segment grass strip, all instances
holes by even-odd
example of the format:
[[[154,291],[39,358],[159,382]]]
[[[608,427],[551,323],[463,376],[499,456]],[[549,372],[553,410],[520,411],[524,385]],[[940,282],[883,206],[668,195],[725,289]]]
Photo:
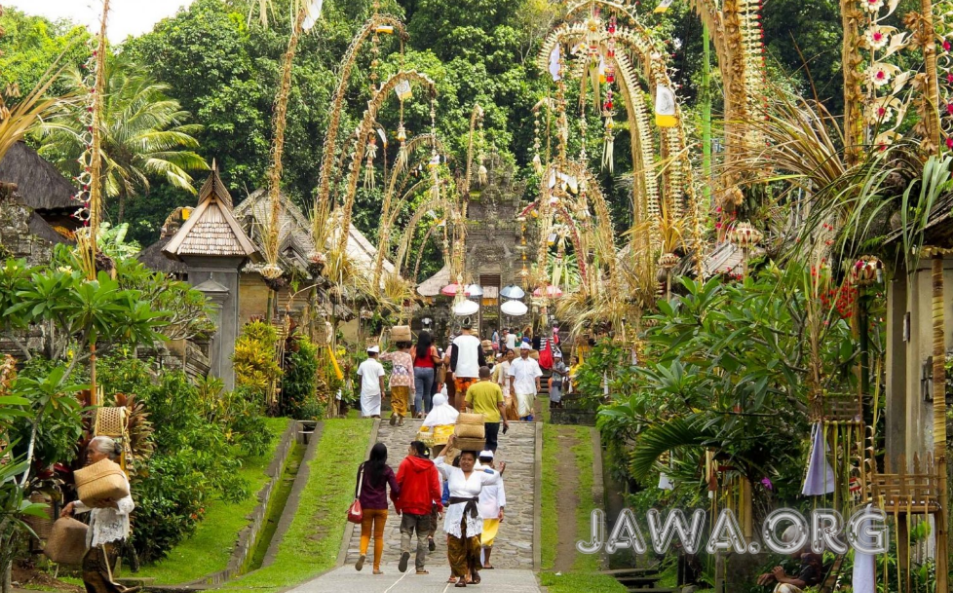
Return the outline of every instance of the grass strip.
[[[557,470],[559,451],[558,434],[572,432],[577,442],[571,449],[578,470],[576,486],[579,497],[579,504],[576,510],[577,538],[588,538],[592,510],[602,505],[602,501],[595,500],[592,495],[592,489],[595,482],[593,447],[589,429],[585,427],[560,427],[545,423],[543,430],[542,508],[541,513],[542,570],[539,582],[551,593],[625,593],[628,589],[612,577],[598,572],[601,567],[600,555],[577,554],[571,572],[557,573],[553,571],[555,561],[558,536],[556,501],[559,488]]]
[[[307,446],[303,444],[295,442],[272,496],[271,502],[267,510],[264,526],[255,543],[255,551],[250,560],[243,569],[243,573],[260,568],[272,540],[276,532],[281,517],[291,493],[295,479],[300,468]]]
[[[301,496],[296,514],[280,545],[274,563],[267,567],[225,584],[221,590],[228,591],[254,590],[261,593],[269,593],[304,582],[334,567],[347,523],[345,517],[348,506],[353,502],[353,486],[358,464],[363,461],[373,423],[369,420],[333,420],[325,420],[320,442],[310,467],[308,481]]]
[[[269,450],[262,456],[245,459],[240,473],[249,485],[250,496],[238,503],[228,503],[216,497],[206,505],[206,514],[191,537],[177,545],[164,559],[152,565],[143,566],[137,575],[128,575],[138,578],[155,578],[155,584],[164,585],[188,583],[225,569],[231,556],[240,531],[249,524],[248,515],[252,513],[258,503],[257,494],[269,480],[266,471],[273,458],[281,437],[291,420],[287,418],[265,418],[266,429],[275,436]]]
[[[547,423],[543,425],[542,474],[541,495],[541,564],[542,570],[550,570],[554,567],[557,550],[558,533],[557,516],[557,498],[559,486],[559,477],[557,473],[559,447],[557,437],[559,433],[559,427]]]

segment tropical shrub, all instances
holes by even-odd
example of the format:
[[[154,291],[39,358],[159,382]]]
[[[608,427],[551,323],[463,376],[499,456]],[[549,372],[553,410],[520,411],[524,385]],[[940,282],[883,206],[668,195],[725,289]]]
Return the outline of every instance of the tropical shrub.
[[[287,357],[287,370],[282,382],[281,414],[297,419],[316,419],[322,415],[323,407],[318,403],[317,396],[318,348],[307,339],[303,337],[298,337],[293,342],[293,350]]]
[[[274,356],[277,343],[277,334],[274,328],[260,321],[256,321],[245,325],[236,343],[233,359],[237,385],[263,394],[269,389],[272,382],[280,376],[282,372],[280,366]]]

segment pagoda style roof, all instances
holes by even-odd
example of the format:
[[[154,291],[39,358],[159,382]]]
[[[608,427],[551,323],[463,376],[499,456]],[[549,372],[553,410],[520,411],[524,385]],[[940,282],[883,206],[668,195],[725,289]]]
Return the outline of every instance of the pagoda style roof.
[[[444,267],[418,286],[417,291],[421,296],[428,297],[435,297],[441,295],[441,289],[451,283],[450,278],[450,271],[449,267],[445,265]]]
[[[279,223],[279,265],[286,271],[293,267],[306,271],[308,255],[315,249],[311,234],[311,222],[302,211],[283,191],[279,195],[280,206]],[[268,225],[271,209],[270,197],[265,189],[257,189],[234,208],[234,216],[242,225],[245,231],[259,250],[263,250],[263,231]],[[347,252],[363,275],[370,278],[378,249],[351,223],[347,244]],[[382,269],[386,274],[395,271],[392,262],[384,258]],[[258,272],[259,266],[251,262],[242,269],[247,272]],[[338,231],[329,232],[328,245],[337,240]]]
[[[232,199],[220,178],[217,167],[213,164],[212,173],[201,189],[199,197],[199,205],[161,251],[168,257],[179,260],[184,256],[241,257],[255,259],[259,257],[259,250],[248,237],[231,211]]]
[[[0,181],[16,184],[19,203],[35,210],[77,210],[80,204],[73,199],[76,190],[70,181],[59,172],[52,164],[41,157],[38,153],[23,142],[17,142],[9,148],[0,163]]]

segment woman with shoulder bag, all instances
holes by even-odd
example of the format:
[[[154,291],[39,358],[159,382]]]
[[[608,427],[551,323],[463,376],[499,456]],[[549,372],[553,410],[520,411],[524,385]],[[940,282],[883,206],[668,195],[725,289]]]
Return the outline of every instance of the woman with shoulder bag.
[[[363,568],[373,529],[374,547],[373,574],[378,575],[383,574],[380,567],[384,543],[384,530],[388,515],[387,488],[390,487],[390,497],[396,506],[400,492],[394,472],[387,464],[387,447],[382,443],[377,443],[372,448],[369,459],[360,466],[358,472],[356,497],[363,513],[361,524],[360,555],[355,567],[359,572]]]

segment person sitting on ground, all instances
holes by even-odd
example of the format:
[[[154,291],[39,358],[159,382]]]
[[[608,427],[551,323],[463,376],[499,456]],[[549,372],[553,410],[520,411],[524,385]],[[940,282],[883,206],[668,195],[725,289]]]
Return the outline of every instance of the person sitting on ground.
[[[776,566],[771,573],[762,574],[756,583],[761,586],[770,586],[775,584],[773,593],[800,593],[806,588],[820,584],[824,577],[823,561],[822,556],[811,551],[809,543],[805,543],[803,547],[791,555],[792,559],[800,560],[800,565],[797,575],[788,575],[782,566]],[[782,536],[782,541],[789,543],[794,541],[798,537],[797,526],[791,525]]]
[[[433,440],[433,456],[438,456],[445,445],[449,437],[453,432],[459,413],[453,406],[449,405],[447,396],[441,393],[434,396],[433,401],[433,408],[424,420],[422,427],[427,429],[431,432]]]
[[[479,382],[468,389],[466,399],[467,409],[483,415],[485,424],[486,449],[492,452],[496,452],[498,445],[498,439],[501,420],[504,427],[508,427],[508,423],[505,417],[504,398],[502,391],[498,384],[490,381],[491,372],[488,367],[484,366],[479,369]]]
[[[402,515],[400,528],[401,538],[401,555],[398,568],[401,573],[406,571],[411,549],[411,538],[416,530],[417,539],[415,565],[417,575],[426,575],[425,564],[428,542],[432,542],[431,536],[433,529],[432,523],[435,509],[439,513],[442,488],[438,472],[434,464],[429,458],[430,452],[422,441],[412,441],[407,456],[401,463],[397,475],[397,482],[400,493],[396,506]]]

